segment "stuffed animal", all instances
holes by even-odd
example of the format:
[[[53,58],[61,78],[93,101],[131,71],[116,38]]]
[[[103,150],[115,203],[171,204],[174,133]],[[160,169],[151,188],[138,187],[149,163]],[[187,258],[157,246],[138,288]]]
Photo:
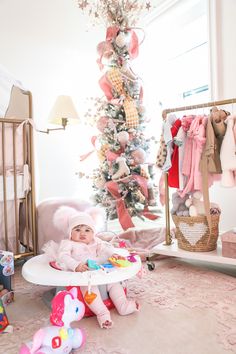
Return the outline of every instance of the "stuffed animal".
[[[217,107],[213,107],[211,111],[211,116],[212,120],[216,122],[217,123],[221,123],[219,122],[224,121],[226,120],[228,115],[230,115],[230,113],[224,110],[218,110],[218,108]]]
[[[23,344],[20,349],[19,354],[48,354],[50,353],[67,354],[71,353],[73,349],[78,349],[85,343],[85,334],[80,328],[71,328],[70,323],[81,320],[84,315],[85,309],[84,305],[77,297],[77,288],[73,287],[70,291],[59,291],[52,301],[52,311],[50,316],[50,320],[53,325],[39,329],[34,335],[32,343]]]
[[[191,194],[187,200],[186,200],[185,204],[189,209],[189,215],[191,216],[206,215],[205,211],[204,202],[202,199],[202,193],[199,191],[195,191],[192,195]],[[218,205],[214,203],[210,203],[210,213],[212,209],[213,210],[218,210],[220,213],[220,209]]]
[[[185,203],[189,196],[187,194],[185,197],[181,198],[178,193],[179,192],[176,192],[172,194],[172,206],[171,213],[172,215],[183,216],[189,216],[189,210]]]

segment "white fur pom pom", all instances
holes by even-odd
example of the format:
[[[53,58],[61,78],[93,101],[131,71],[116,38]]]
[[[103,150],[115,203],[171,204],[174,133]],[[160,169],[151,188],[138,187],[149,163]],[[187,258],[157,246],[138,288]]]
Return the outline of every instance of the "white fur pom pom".
[[[106,216],[105,210],[101,208],[97,207],[93,207],[86,209],[86,211],[85,212],[89,214],[93,219],[95,223],[97,233],[99,231],[104,231]]]
[[[53,223],[56,228],[61,231],[66,235],[68,234],[69,224],[69,219],[73,216],[74,216],[78,214],[78,212],[75,208],[64,206],[60,206],[56,211],[53,216]]]

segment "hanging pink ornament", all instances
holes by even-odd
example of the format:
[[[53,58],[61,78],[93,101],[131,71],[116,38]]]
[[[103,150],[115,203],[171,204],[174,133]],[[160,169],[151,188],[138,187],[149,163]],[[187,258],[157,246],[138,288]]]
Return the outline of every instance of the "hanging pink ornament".
[[[133,161],[135,165],[142,164],[145,162],[146,156],[146,152],[141,148],[137,148],[139,149],[133,150],[131,154]]]
[[[109,118],[105,116],[102,116],[102,118],[101,116],[97,122],[97,129],[101,132],[103,133],[105,128],[106,128],[108,124]]]
[[[125,46],[129,45],[131,39],[131,35],[130,32],[126,32],[120,31],[120,32],[116,38],[115,41],[116,45],[121,48]]]
[[[129,140],[129,133],[126,131],[119,131],[121,132],[117,133],[117,139],[119,142],[121,147],[124,148],[126,147],[127,143]]]

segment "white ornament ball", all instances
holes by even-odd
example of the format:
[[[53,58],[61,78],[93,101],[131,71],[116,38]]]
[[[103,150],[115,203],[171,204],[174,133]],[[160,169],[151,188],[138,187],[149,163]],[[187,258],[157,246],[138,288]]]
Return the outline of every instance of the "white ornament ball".
[[[136,165],[141,164],[143,164],[145,162],[146,156],[146,152],[141,148],[137,148],[139,149],[134,150],[131,154],[132,157],[134,162]]]
[[[115,40],[116,45],[120,48],[121,48],[128,45],[130,42],[130,37],[131,39],[130,32],[123,32],[121,31],[118,35]]]
[[[129,133],[126,131],[119,131],[121,132],[117,133],[117,139],[119,142],[121,146],[122,147],[124,148],[129,140]]]

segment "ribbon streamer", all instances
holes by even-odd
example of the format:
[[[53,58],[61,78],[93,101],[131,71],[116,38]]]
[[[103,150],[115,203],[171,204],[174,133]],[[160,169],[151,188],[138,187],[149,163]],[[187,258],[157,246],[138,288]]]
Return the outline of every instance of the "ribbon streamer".
[[[116,202],[116,208],[119,221],[123,229],[126,230],[131,227],[134,227],[131,217],[127,209],[124,201],[121,196],[119,191],[119,187],[117,183],[113,181],[110,181],[106,183],[106,187],[110,194],[115,198]]]

